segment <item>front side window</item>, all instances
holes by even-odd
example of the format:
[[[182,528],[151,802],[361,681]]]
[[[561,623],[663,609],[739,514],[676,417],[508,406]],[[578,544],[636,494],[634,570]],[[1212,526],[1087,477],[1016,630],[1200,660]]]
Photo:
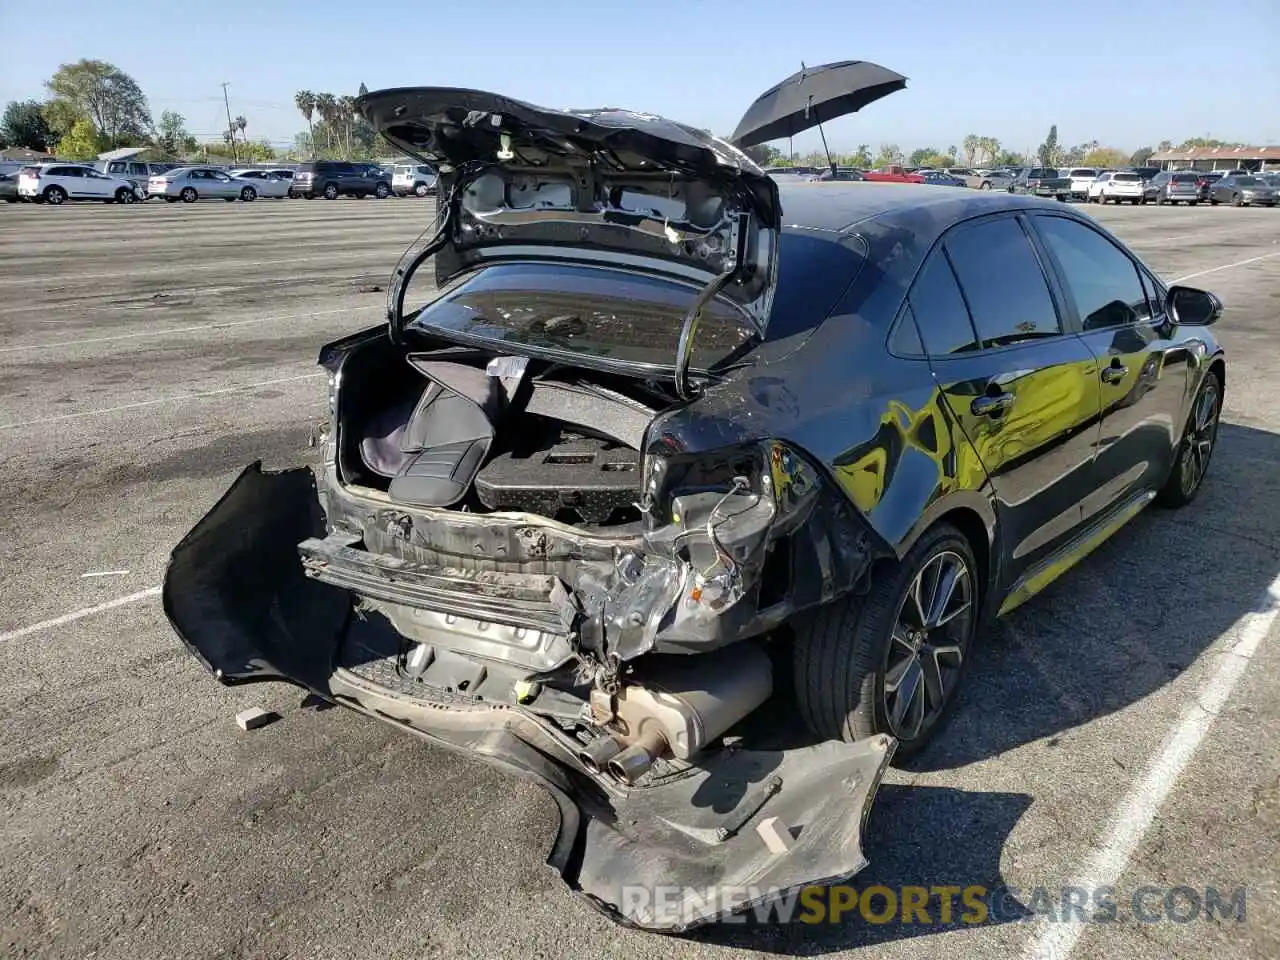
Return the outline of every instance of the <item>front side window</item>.
[[[1138,269],[1133,260],[1103,235],[1081,223],[1067,218],[1041,215],[1034,218],[1037,228],[1060,270],[1063,282],[1078,309],[1083,329],[1092,330],[1133,324],[1149,319],[1152,313]]]
[[[963,228],[945,241],[945,246],[982,346],[992,348],[1062,334],[1059,320],[1042,268],[1028,238],[1016,219],[1006,217]]]

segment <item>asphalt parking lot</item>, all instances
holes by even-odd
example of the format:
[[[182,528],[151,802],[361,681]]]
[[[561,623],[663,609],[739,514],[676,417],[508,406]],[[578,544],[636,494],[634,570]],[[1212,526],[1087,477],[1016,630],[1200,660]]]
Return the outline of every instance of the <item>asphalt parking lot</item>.
[[[405,245],[430,224],[430,200],[0,208],[0,525],[0,823],[0,954],[16,957],[729,957],[749,954],[998,957],[1173,957],[1280,957],[1280,629],[1264,598],[1280,588],[1280,209],[1090,207],[1161,275],[1217,291],[1228,307],[1217,331],[1230,353],[1223,429],[1206,487],[1194,506],[1178,513],[1147,511],[1047,593],[1019,610],[983,650],[945,740],[887,780],[868,826],[866,883],[1009,887],[1000,916],[988,923],[868,924],[851,913],[842,924],[712,928],[678,940],[621,930],[575,899],[543,863],[554,833],[555,807],[537,789],[343,711],[302,707],[302,694],[279,685],[222,689],[182,647],[162,615],[156,591],[169,550],[253,458],[275,467],[310,461],[309,436],[324,414],[325,385],[313,362],[321,343],[381,321],[386,278]],[[1127,908],[1140,887],[1247,890],[1246,920],[1138,921]],[[1037,891],[1111,880],[1120,906],[1117,922],[1064,925],[1033,917]],[[279,711],[281,721],[245,734],[232,718],[251,705]]]

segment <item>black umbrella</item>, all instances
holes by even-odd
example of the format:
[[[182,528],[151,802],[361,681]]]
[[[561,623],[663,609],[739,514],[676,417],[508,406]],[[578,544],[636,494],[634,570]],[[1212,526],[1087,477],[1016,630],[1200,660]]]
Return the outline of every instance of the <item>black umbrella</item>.
[[[801,70],[759,96],[747,110],[729,142],[742,148],[794,135],[815,126],[821,127],[822,122],[856,112],[866,105],[905,87],[906,78],[877,64],[865,61],[842,61]]]

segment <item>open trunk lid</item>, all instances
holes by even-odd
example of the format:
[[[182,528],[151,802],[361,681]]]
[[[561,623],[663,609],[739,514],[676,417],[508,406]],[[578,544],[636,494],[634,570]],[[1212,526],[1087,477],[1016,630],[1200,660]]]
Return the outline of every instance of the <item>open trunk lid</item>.
[[[358,107],[371,124],[396,147],[439,168],[441,202],[438,229],[431,239],[405,256],[393,277],[389,315],[395,337],[403,326],[403,290],[416,267],[434,255],[439,286],[474,268],[503,260],[563,260],[653,272],[693,284],[701,291],[697,306],[716,296],[734,303],[761,335],[765,330],[771,302],[782,208],[776,184],[749,157],[728,143],[692,127],[659,117],[614,108],[566,111],[543,108],[494,93],[456,88],[392,88],[361,96]]]

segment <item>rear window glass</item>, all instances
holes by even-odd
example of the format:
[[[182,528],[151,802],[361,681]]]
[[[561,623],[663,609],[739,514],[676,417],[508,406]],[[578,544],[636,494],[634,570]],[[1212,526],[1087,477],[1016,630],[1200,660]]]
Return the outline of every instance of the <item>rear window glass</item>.
[[[1057,335],[1061,332],[1056,312],[1042,269],[1026,235],[1014,219],[1002,218],[962,229],[946,241],[946,247],[983,347],[998,347],[1033,339]]]
[[[1090,168],[1077,168],[1070,171],[1070,176],[1073,178],[1078,178],[1095,177],[1097,174],[1097,170]]]
[[[1136,182],[1142,179],[1138,174],[1128,173],[1118,173],[1113,175],[1113,180],[1120,182]]]
[[[473,339],[497,342],[513,347],[528,346],[632,363],[673,365],[682,318],[697,296],[698,288],[651,276],[636,275],[613,269],[546,263],[498,264],[476,273],[425,307],[409,324],[409,329],[458,333]],[[704,310],[695,341],[691,366],[703,370],[733,355],[750,341],[754,333],[740,313],[723,302],[713,302]]]
[[[1033,179],[1038,178],[1055,178],[1059,175],[1055,168],[1033,168],[1028,172],[1028,177]]]
[[[1179,183],[1195,183],[1198,178],[1196,174],[1190,173],[1176,173],[1170,178],[1172,182]]]

